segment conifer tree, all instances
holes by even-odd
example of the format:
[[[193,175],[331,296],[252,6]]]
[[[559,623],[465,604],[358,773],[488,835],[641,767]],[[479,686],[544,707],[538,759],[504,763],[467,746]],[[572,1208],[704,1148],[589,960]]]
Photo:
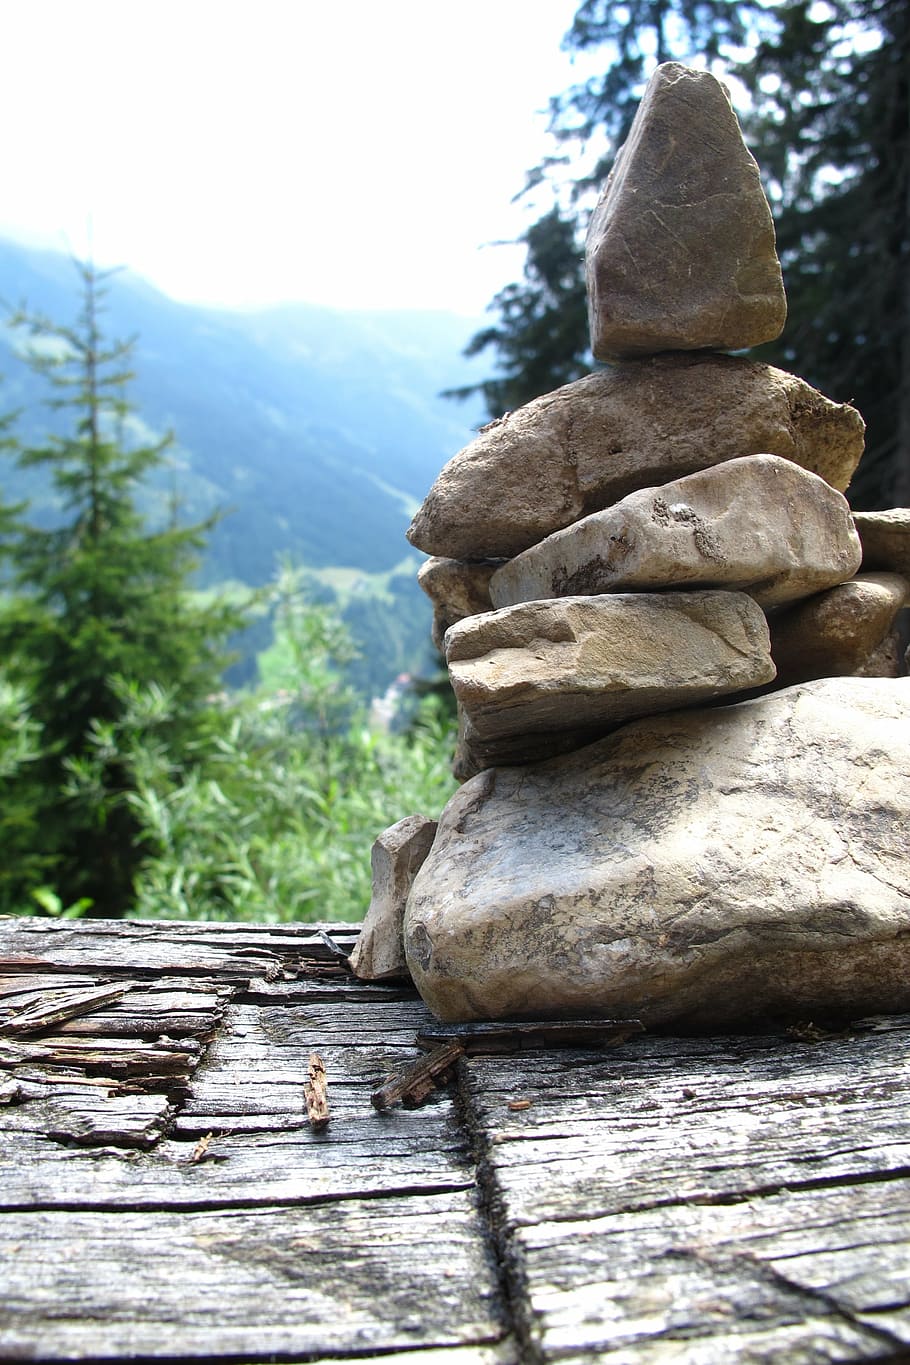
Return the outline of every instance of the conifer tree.
[[[445,396],[464,399],[477,391],[483,396],[489,415],[498,416],[581,376],[591,367],[583,269],[583,248],[574,216],[564,215],[557,205],[528,229],[521,239],[527,249],[523,283],[511,283],[498,293],[489,307],[499,313],[499,322],[476,333],[463,354],[470,357],[494,347],[498,355],[498,374],[482,383],[445,391]]]
[[[603,50],[605,72],[551,100],[551,130],[575,167],[574,209],[563,213],[569,227],[561,243],[565,315],[546,341],[547,375],[578,366],[587,341],[580,242],[592,191],[605,179],[656,61],[720,62],[718,74],[736,76],[749,90],[754,105],[743,122],[762,169],[775,217],[790,311],[783,338],[754,354],[804,376],[832,398],[857,404],[867,423],[867,451],[849,491],[854,507],[867,508],[910,504],[910,9],[904,0],[753,0],[749,4],[726,0],[582,0],[564,44],[572,51]],[[534,269],[533,242],[548,214],[522,237],[529,249],[525,281],[502,290],[490,305],[501,321],[475,335],[468,353],[491,347],[499,370],[490,380],[458,393],[482,392],[495,418],[507,386],[511,407],[539,395],[541,342],[538,327],[547,290]],[[538,186],[566,156],[550,158],[529,174],[528,186]]]
[[[131,342],[108,342],[100,324],[106,275],[80,263],[82,308],[71,327],[24,311],[11,320],[30,340],[28,362],[48,380],[51,406],[62,416],[65,433],[19,451],[19,465],[45,467],[58,501],[59,521],[49,528],[18,517],[4,540],[14,592],[0,616],[0,645],[11,681],[25,691],[40,740],[41,819],[39,857],[51,888],[64,904],[90,900],[92,914],[115,915],[128,911],[134,877],[146,851],[129,803],[129,775],[115,747],[100,742],[123,706],[124,686],[159,684],[166,687],[172,708],[156,737],[176,767],[189,758],[200,730],[211,723],[212,709],[204,699],[218,688],[226,634],[240,624],[238,611],[219,604],[200,606],[188,591],[188,581],[208,526],[148,528],[137,507],[137,494],[149,474],[164,462],[169,437],[155,444],[133,444],[128,438]],[[35,884],[12,877],[3,890],[7,908],[25,909]]]
[[[744,73],[757,101],[749,130],[772,202],[789,306],[788,324],[781,339],[756,354],[801,374],[836,399],[855,403],[867,421],[866,452],[848,495],[858,509],[910,504],[910,7],[902,0],[792,0],[774,11],[774,20]]]

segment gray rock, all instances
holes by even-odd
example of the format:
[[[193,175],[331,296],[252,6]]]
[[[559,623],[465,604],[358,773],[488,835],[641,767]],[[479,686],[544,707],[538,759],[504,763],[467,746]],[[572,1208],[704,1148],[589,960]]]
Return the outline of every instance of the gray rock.
[[[596,741],[617,727],[613,725],[601,725],[579,730],[549,730],[537,733],[524,732],[513,736],[501,735],[489,740],[480,739],[467,721],[463,711],[459,706],[459,727],[452,765],[453,776],[460,782],[464,782],[485,769],[496,766],[515,766],[539,762],[574,751]]]
[[[861,549],[846,499],[817,476],[773,455],[752,455],[704,470],[657,488],[638,490],[603,512],[596,513],[551,536],[501,567],[490,580],[490,595],[496,608],[539,599],[620,591],[652,591],[683,586],[747,591],[764,607],[795,601],[849,579],[860,565]]]
[[[405,915],[405,944],[412,975],[429,1007],[445,1020],[547,1015],[637,1016],[647,1024],[736,1025],[769,1013],[805,1019],[910,1009],[910,679],[844,679],[818,680],[742,704],[641,720],[579,752],[532,768],[487,770],[463,786],[444,810],[433,850],[414,882]]]
[[[441,653],[444,648],[444,636],[449,627],[466,617],[491,610],[492,606],[489,593],[490,578],[503,561],[472,563],[447,558],[433,557],[420,566],[417,577],[418,584],[432,601],[434,610],[431,635],[435,646]]]
[[[715,76],[667,62],[653,72],[626,142],[620,150],[588,228],[586,255],[590,327],[594,356],[603,360],[681,349],[740,349],[776,338],[786,320],[786,303],[772,219],[755,161],[745,146],[727,92]]]
[[[859,668],[855,670],[853,676],[868,677],[898,678],[906,675],[908,671],[902,656],[903,637],[898,629],[893,629],[867,657]]]
[[[372,898],[358,938],[350,957],[351,968],[359,978],[369,980],[409,977],[403,946],[403,919],[406,902],[414,879],[430,851],[438,824],[418,814],[404,818],[383,832],[373,844],[371,856],[372,878]]]
[[[877,512],[854,512],[854,519],[863,549],[863,568],[889,570],[910,577],[910,508],[898,508]]]
[[[769,366],[734,357],[690,354],[627,363],[586,377],[531,402],[488,427],[442,469],[408,532],[409,541],[428,554],[467,560],[508,558],[586,515],[605,508],[635,489],[663,483],[734,458],[766,451],[791,460],[845,490],[863,450],[864,423],[855,408],[831,402],[800,379]]]
[[[584,731],[602,733],[629,718],[699,703],[764,683],[774,677],[765,615],[749,596],[727,592],[684,592],[567,598],[533,602],[466,619],[450,629],[445,640],[451,682],[462,713],[463,738],[468,747],[482,742],[487,762],[522,761],[514,738]]]
[[[864,676],[897,676],[891,669],[890,651],[879,664],[871,665],[872,657],[886,639],[910,589],[908,579],[896,574],[864,574],[774,615],[770,621],[772,657],[777,668],[776,686],[786,686],[815,678],[843,676],[862,672]]]

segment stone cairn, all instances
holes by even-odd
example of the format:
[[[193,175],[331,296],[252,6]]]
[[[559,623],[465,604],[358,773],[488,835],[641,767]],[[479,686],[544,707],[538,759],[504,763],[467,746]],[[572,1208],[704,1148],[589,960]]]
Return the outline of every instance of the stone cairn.
[[[492,423],[442,470],[407,534],[430,557],[418,577],[434,604],[434,641],[444,650],[461,717],[455,774],[465,782],[436,823],[415,815],[382,834],[373,850],[374,896],[352,965],[364,977],[410,973],[431,1009],[445,1019],[634,1014],[645,1022],[701,1026],[775,1013],[808,1017],[910,1007],[910,679],[899,677],[891,627],[909,592],[910,512],[852,515],[843,495],[862,452],[864,423],[855,408],[834,403],[791,374],[729,353],[779,336],[787,311],[770,210],[725,89],[712,75],[670,62],[657,68],[590,222],[586,255],[592,352],[609,365]]]

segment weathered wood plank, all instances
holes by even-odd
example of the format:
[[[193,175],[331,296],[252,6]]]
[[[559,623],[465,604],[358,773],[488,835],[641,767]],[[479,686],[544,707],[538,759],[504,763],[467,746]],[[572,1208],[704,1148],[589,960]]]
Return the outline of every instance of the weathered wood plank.
[[[673,1201],[747,1196],[786,1185],[793,1188],[825,1181],[867,1179],[910,1167],[910,1020],[902,1030],[858,1034],[811,1044],[794,1043],[790,1038],[688,1039],[634,1039],[607,1060],[594,1054],[538,1054],[536,1060],[472,1059],[468,1069],[469,1100],[497,1171],[510,1171],[510,1220],[534,1222],[583,1208],[592,1216]],[[518,1113],[508,1110],[508,1100],[529,1097],[532,1106]]]
[[[415,1033],[430,1017],[411,990],[366,987],[342,975],[319,935],[201,926],[17,926],[0,925],[0,948],[11,974],[0,991],[0,1007],[14,1012],[43,991],[92,987],[101,977],[131,984],[122,1001],[37,1034],[2,1041],[18,1090],[0,1110],[0,1229],[11,1268],[0,1304],[0,1354],[38,1357],[253,1359],[363,1355],[374,1349],[414,1361],[516,1365],[484,1220],[475,1205],[475,1167],[451,1094],[441,1096],[421,1114],[376,1115],[369,1093],[404,1058],[416,1057]],[[307,1119],[305,1089],[313,1051],[325,1062],[332,1121],[320,1132]],[[167,1090],[168,1071],[186,1082],[178,1095]],[[155,1083],[153,1095],[129,1092]]]
[[[131,987],[120,1001],[41,1030],[2,1038],[11,1083],[0,1106],[0,1233],[6,1239],[0,1315],[0,1355],[42,1358],[239,1358],[337,1361],[376,1351],[414,1365],[540,1365],[544,1362],[812,1362],[894,1360],[910,1348],[910,1018],[890,1019],[835,1039],[809,1028],[790,1036],[707,1039],[635,1038],[608,1052],[577,1047],[460,1060],[458,1095],[438,1091],[424,1109],[375,1113],[369,1094],[418,1055],[416,1034],[437,1027],[408,986],[370,986],[346,978],[312,926],[166,925],[0,921],[0,952],[10,974],[0,982],[0,1021],[52,991],[83,991],[113,980]],[[308,1123],[304,1091],[314,1050],[325,1062],[332,1122],[320,1133]],[[508,1272],[518,1344],[511,1337],[490,1245]],[[333,927],[343,951],[353,941],[351,928]],[[484,1201],[474,1207],[478,1172]]]
[[[906,1017],[882,1030],[859,1031],[809,1044],[787,1036],[714,1039],[635,1038],[614,1055],[541,1053],[513,1060],[473,1058],[463,1064],[462,1089],[481,1147],[487,1197],[497,1214],[500,1252],[509,1268],[524,1347],[536,1359],[583,1362],[607,1359],[638,1365],[667,1361],[717,1365],[730,1361],[815,1362],[897,1359],[910,1345],[910,1024]]]
[[[44,1144],[70,1144],[148,1149],[158,1142],[173,1121],[180,1100],[223,1014],[230,989],[221,985],[184,988],[133,990],[133,982],[121,981],[112,1000],[111,987],[90,976],[30,972],[0,978],[0,1017],[11,1030],[0,1041],[0,1071],[10,1073],[14,1088],[0,1128],[15,1143],[10,1156],[19,1166],[19,1175],[9,1177],[10,1192],[14,1195],[21,1181],[25,1137],[44,1139]]]
[[[782,1194],[733,1205],[695,1205],[518,1229],[515,1250],[526,1270],[527,1311],[537,1319],[536,1345],[546,1356],[620,1350],[629,1362],[673,1357],[671,1351],[692,1350],[694,1360],[887,1359],[910,1342],[908,1267],[910,1263],[910,1192],[875,1183],[842,1190]]]
[[[139,978],[162,973],[205,975],[228,981],[248,981],[257,977],[271,979],[283,969],[297,970],[307,963],[331,963],[333,955],[312,926],[131,921],[59,921],[21,917],[0,917],[0,972],[33,970],[58,971],[80,971],[89,974],[128,972]],[[325,927],[343,949],[353,945],[359,926],[329,925]]]
[[[409,1192],[428,1196],[436,1192],[474,1189],[474,1168],[456,1121],[444,1118],[428,1127],[350,1125],[346,1141],[335,1140],[336,1116],[324,1133],[312,1132],[307,1125],[291,1132],[222,1134],[215,1132],[207,1161],[193,1162],[193,1152],[201,1131],[180,1140],[164,1138],[148,1152],[130,1151],[122,1141],[116,1146],[68,1146],[49,1140],[50,1122],[37,1132],[16,1121],[23,1107],[4,1107],[0,1160],[0,1209],[73,1208],[118,1212],[124,1209],[182,1209],[315,1203]],[[91,1111],[100,1130],[102,1120],[96,1108]]]
[[[405,1347],[449,1347],[499,1342],[506,1333],[495,1272],[485,1253],[482,1225],[468,1193],[348,1201],[322,1207],[178,1214],[161,1211],[147,1214],[35,1213],[9,1215],[0,1222],[0,1260],[4,1266],[4,1292],[0,1306],[0,1355],[33,1359],[147,1357],[213,1359],[239,1355],[261,1361],[273,1355],[361,1354]]]
[[[93,1009],[89,1017],[73,1017],[54,1029],[55,1036],[94,1036],[145,1038],[195,1036],[200,1038],[213,1033],[223,1016],[225,1004],[237,992],[232,986],[203,981],[198,983],[182,978],[161,977],[150,982],[119,984],[127,992],[119,1002],[109,1008]],[[78,991],[92,988],[96,977],[50,973],[16,973],[0,977],[0,1020],[7,1020],[29,1003],[61,990]]]
[[[290,1008],[264,1007],[244,1003],[230,1008],[230,1028],[210,1049],[204,1066],[195,1074],[190,1093],[178,1117],[175,1133],[214,1127],[236,1131],[299,1126],[301,1120],[302,1086],[307,1074],[310,1050],[318,1050],[326,1062],[333,1109],[333,1140],[345,1140],[348,1121],[370,1117],[370,1093],[401,1066],[421,1055],[413,1043],[418,1029],[427,1021],[428,1013],[419,999],[400,1000],[380,997],[372,1006],[361,1001],[323,1000],[303,1009],[295,1002]]]
[[[0,1147],[0,1200],[8,1207],[152,1208],[215,1207],[243,1202],[261,1204],[350,1198],[411,1189],[428,1192],[472,1187],[474,1169],[468,1140],[450,1096],[442,1095],[420,1115],[376,1115],[369,1094],[402,1059],[422,1056],[413,1044],[416,1030],[428,1017],[420,1001],[386,1000],[374,1007],[335,1000],[313,1008],[232,1005],[178,1109],[148,1115],[140,1127],[138,1114],[119,1144],[111,1137],[117,1102],[103,1086],[76,1085],[74,1094],[3,1108],[0,1129],[10,1139]],[[307,1120],[305,1089],[313,1050],[324,1058],[333,1116],[325,1133],[313,1132]],[[206,1161],[191,1161],[196,1142],[213,1133]],[[117,1039],[101,1041],[114,1057],[121,1046],[131,1058],[133,1045]],[[116,1151],[116,1146],[148,1146],[155,1135],[155,1149],[143,1155]],[[98,1046],[99,1040],[63,1039],[63,1043]],[[143,1045],[149,1056],[161,1049],[161,1040]],[[62,1041],[53,1036],[40,1041],[52,1049]],[[66,1133],[79,1149],[59,1145]],[[100,1136],[95,1149],[86,1149],[94,1132]],[[166,1121],[169,1135],[159,1138]]]
[[[95,985],[73,989],[34,992],[25,998],[19,996],[14,1006],[8,1007],[0,1012],[0,1035],[16,1035],[36,1033],[101,1010],[106,1005],[111,1005],[119,1001],[130,988],[128,984],[99,986]]]
[[[477,1345],[449,1348],[431,1348],[424,1350],[394,1352],[385,1354],[380,1358],[384,1365],[454,1365],[523,1365],[518,1346],[512,1337],[507,1337],[494,1345]],[[290,1362],[289,1365],[351,1365],[351,1356],[330,1358],[322,1357],[318,1360],[309,1359],[305,1362]]]

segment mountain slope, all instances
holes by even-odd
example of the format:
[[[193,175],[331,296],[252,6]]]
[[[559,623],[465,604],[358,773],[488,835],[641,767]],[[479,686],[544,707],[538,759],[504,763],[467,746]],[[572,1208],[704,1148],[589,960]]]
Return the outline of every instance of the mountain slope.
[[[123,272],[110,281],[106,323],[111,336],[136,336],[134,398],[143,422],[154,432],[176,431],[177,490],[189,518],[219,507],[230,509],[213,537],[204,579],[236,578],[255,584],[270,578],[277,553],[288,552],[312,567],[344,565],[369,571],[387,571],[408,552],[404,534],[413,505],[421,500],[441,465],[469,439],[480,414],[439,398],[440,389],[469,380],[472,370],[459,353],[476,326],[471,320],[438,313],[354,313],[294,304],[258,313],[197,308],[172,301],[142,281]],[[0,241],[0,298],[14,304],[22,301],[60,321],[69,321],[78,309],[77,274],[65,257]],[[35,413],[39,388],[11,350],[9,333],[0,337],[0,410],[23,406],[30,427],[45,421]],[[3,485],[15,496],[19,476],[7,475]]]
[[[295,304],[256,313],[223,311],[179,304],[125,271],[110,279],[104,324],[108,338],[135,337],[136,436],[145,439],[176,432],[171,466],[147,496],[147,511],[153,520],[176,490],[184,520],[196,521],[219,508],[224,514],[212,533],[200,577],[202,585],[234,580],[257,586],[271,579],[278,555],[288,555],[319,574],[325,593],[339,602],[362,649],[355,679],[366,692],[381,692],[400,670],[420,668],[428,655],[429,607],[414,578],[419,559],[404,537],[411,516],[444,462],[469,439],[482,411],[439,398],[440,389],[469,382],[483,370],[483,362],[468,363],[460,353],[478,322],[444,313],[358,313]],[[0,240],[0,300],[70,323],[79,309],[78,276],[67,257]],[[19,433],[26,439],[40,439],[54,420],[43,405],[47,390],[17,355],[17,338],[0,325],[0,413],[20,408]],[[8,499],[28,496],[36,517],[52,522],[57,510],[43,474],[19,471],[7,461],[0,463],[0,487]],[[260,625],[243,644],[247,653],[266,644]],[[234,679],[250,677],[250,660]]]

